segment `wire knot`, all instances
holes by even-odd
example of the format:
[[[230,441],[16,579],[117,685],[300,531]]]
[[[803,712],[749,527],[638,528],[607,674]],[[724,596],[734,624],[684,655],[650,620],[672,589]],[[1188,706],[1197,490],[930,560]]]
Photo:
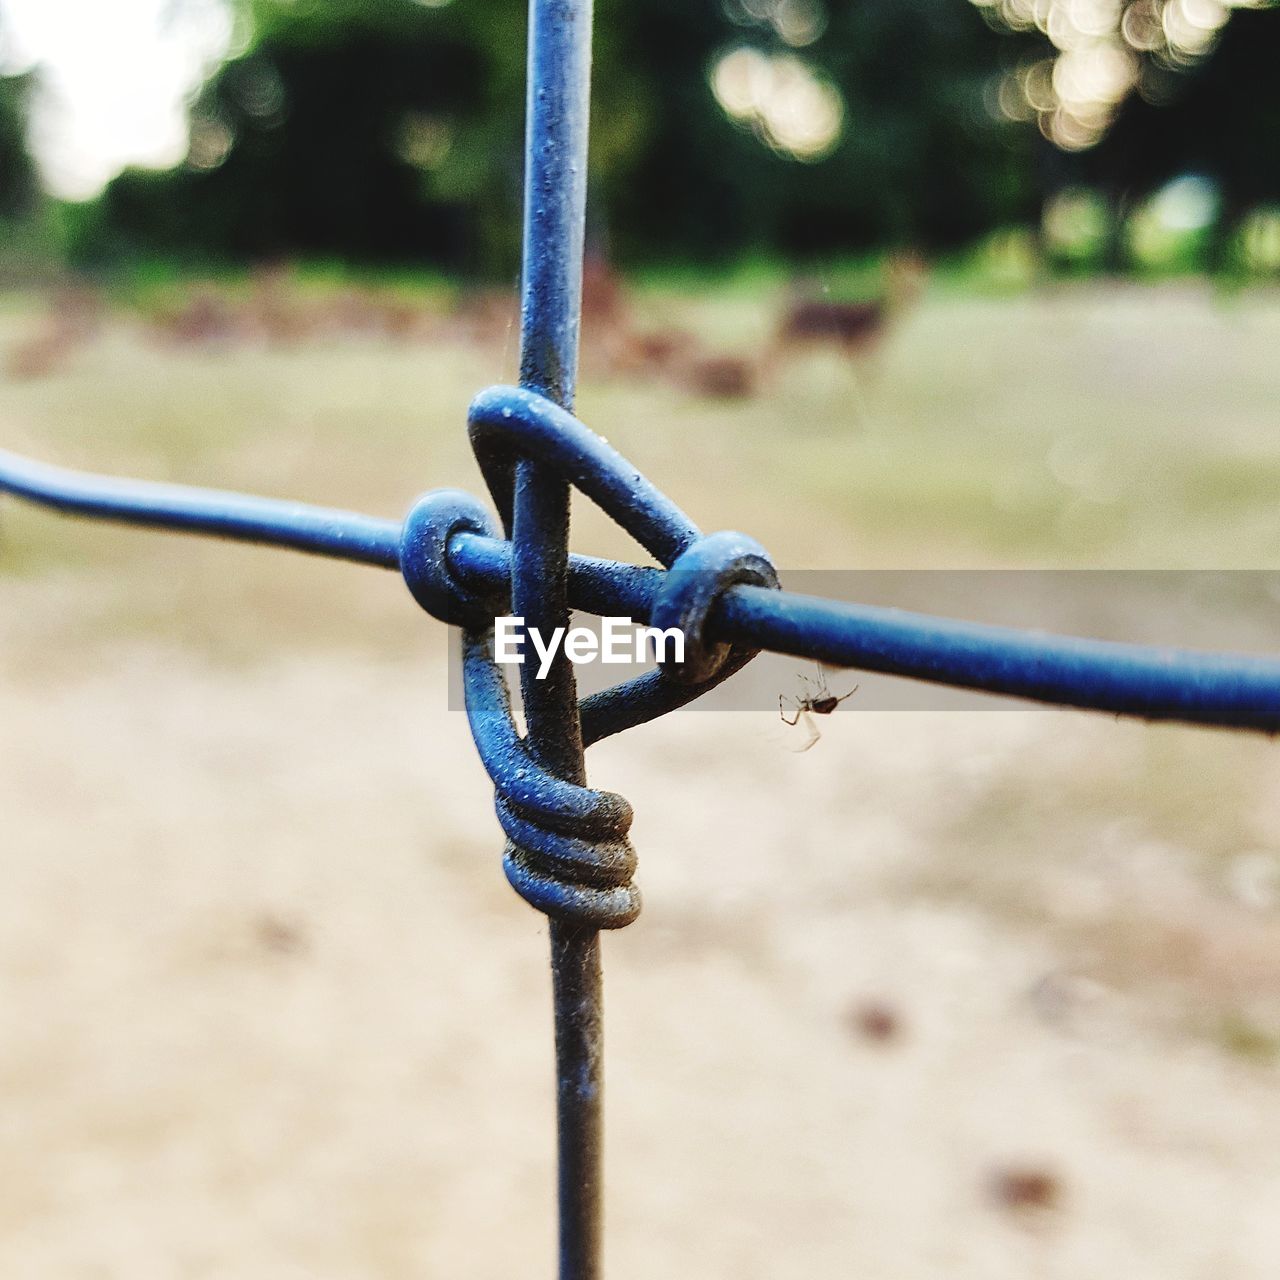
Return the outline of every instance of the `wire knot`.
[[[511,587],[485,594],[467,585],[449,562],[450,543],[463,532],[501,539],[497,525],[481,503],[463,492],[437,489],[419,500],[404,522],[399,553],[401,572],[412,595],[430,615],[463,628],[463,680],[472,735],[494,787],[497,816],[507,838],[503,864],[509,882],[527,903],[552,918],[595,929],[619,928],[637,918],[641,898],[632,881],[637,859],[628,837],[633,812],[623,797],[562,778],[547,769],[516,727],[506,677],[495,656],[494,618],[510,609]],[[602,439],[569,413],[535,391],[499,387],[479,394],[471,408],[468,433],[515,562],[514,499],[520,460],[535,460],[563,477],[616,521],[667,569],[653,602],[649,625],[684,632],[684,658],[582,700],[579,707],[583,746],[682,707],[733,674],[754,656],[755,650],[710,641],[717,604],[728,589],[738,583],[776,589],[778,576],[762,546],[743,534],[723,532],[707,535]]]
[[[718,602],[728,588],[742,584],[778,589],[777,572],[763,547],[747,535],[726,531],[703,536],[690,544],[671,565],[656,596],[650,616],[650,625],[661,630],[676,628],[684,635],[684,661],[664,663],[664,672],[685,684],[702,685],[717,675],[734,654],[733,645],[709,641],[708,626]],[[740,655],[745,660],[756,651]]]
[[[399,558],[400,571],[412,596],[428,614],[448,624],[474,628],[492,624],[493,617],[505,607],[500,596],[482,597],[460,581],[449,563],[449,545],[456,534],[466,532],[492,537],[500,536],[496,523],[479,500],[461,490],[437,489],[420,497],[407,515],[402,528]]]

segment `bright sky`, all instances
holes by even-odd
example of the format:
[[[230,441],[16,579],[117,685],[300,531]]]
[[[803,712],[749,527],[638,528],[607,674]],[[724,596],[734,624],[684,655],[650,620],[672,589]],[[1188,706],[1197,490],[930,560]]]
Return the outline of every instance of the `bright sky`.
[[[0,0],[0,22],[5,35],[3,61],[6,72],[39,66],[42,87],[33,105],[32,144],[49,187],[62,197],[89,197],[126,164],[170,166],[186,154],[186,100],[212,63],[226,50],[231,37],[231,22],[221,0]]]

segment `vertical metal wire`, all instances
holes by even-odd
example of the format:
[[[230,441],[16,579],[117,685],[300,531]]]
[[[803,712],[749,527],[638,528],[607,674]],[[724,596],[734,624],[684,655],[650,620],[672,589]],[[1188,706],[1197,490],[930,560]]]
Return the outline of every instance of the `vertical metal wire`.
[[[584,237],[591,50],[592,0],[530,0],[529,14],[522,301],[521,383],[572,409],[576,381]],[[601,969],[598,931],[552,921],[550,933],[556,1056],[559,1166],[559,1272],[561,1280],[594,1280],[600,1273],[601,1053]],[[514,507],[512,587],[514,611],[545,634],[568,621],[567,578],[569,485],[531,462],[517,466]],[[586,781],[573,666],[561,655],[544,680],[535,679],[531,663],[520,668],[529,747],[545,767],[569,781]]]

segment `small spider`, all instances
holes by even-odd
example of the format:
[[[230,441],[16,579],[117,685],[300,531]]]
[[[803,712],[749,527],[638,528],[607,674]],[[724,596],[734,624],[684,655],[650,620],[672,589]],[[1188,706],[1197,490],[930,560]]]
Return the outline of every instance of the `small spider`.
[[[813,720],[814,715],[828,716],[834,713],[838,706],[856,692],[859,686],[855,685],[847,693],[838,696],[832,693],[827,683],[826,672],[819,664],[817,678],[801,675],[799,679],[801,688],[801,696],[788,698],[784,695],[779,694],[779,714],[784,724],[794,726],[803,720],[808,737],[804,745],[798,748],[799,752],[807,751],[818,741],[821,735]],[[789,701],[795,712],[789,719],[786,713],[786,706]]]

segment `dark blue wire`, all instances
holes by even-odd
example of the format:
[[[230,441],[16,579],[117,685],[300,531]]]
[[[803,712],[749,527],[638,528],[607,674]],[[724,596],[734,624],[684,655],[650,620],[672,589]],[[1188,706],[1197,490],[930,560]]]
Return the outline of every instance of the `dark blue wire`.
[[[521,301],[520,384],[565,411],[573,408],[577,372],[585,223],[593,0],[529,0]],[[549,915],[555,1042],[558,1146],[559,1280],[597,1280],[601,1269],[602,981],[598,929],[608,915],[625,924],[640,906],[630,883],[593,891],[573,886],[577,874],[556,863],[555,840],[503,823],[508,839],[503,863],[510,883],[526,901]],[[567,569],[572,477],[538,459],[532,449],[487,472],[513,550],[509,580],[513,608],[546,635],[569,620]],[[532,762],[559,782],[585,786],[586,775],[574,669],[561,653],[542,680],[521,669],[527,748]],[[585,917],[549,910],[554,902],[566,907],[586,904]],[[463,652],[474,652],[476,635],[466,633]],[[601,892],[610,905],[600,914],[589,904],[602,905]]]
[[[0,490],[66,513],[176,531],[206,534],[235,540],[286,547],[325,556],[390,568],[399,567],[400,523],[298,503],[180,485],[114,478],[48,465],[0,449]]]
[[[725,592],[710,620],[716,639],[828,663],[1039,701],[1126,715],[1276,732],[1280,730],[1280,661],[1269,657],[1131,645],[1101,640],[1050,635],[736,585]],[[182,486],[106,478],[42,464],[0,450],[0,489],[64,512],[278,546],[397,569],[400,524],[348,512]],[[581,556],[570,557],[569,598],[575,609],[647,621],[664,571]],[[498,591],[511,582],[510,542],[460,533],[450,547],[450,563],[463,582]]]

